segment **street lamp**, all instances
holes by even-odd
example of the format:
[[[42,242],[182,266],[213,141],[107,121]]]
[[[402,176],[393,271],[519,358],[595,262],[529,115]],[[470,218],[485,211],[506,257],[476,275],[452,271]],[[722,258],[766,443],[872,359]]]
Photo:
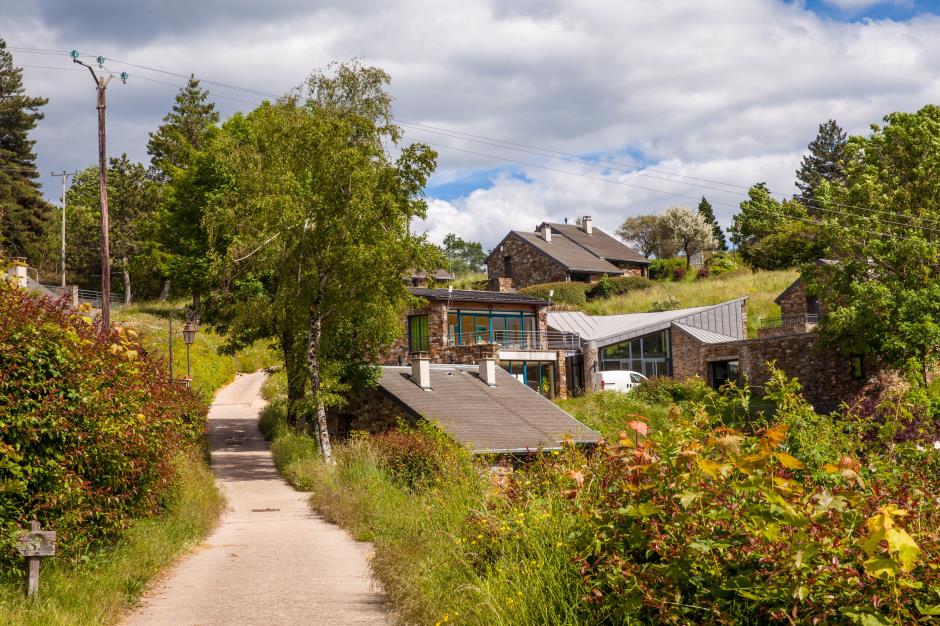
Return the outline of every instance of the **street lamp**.
[[[184,325],[182,333],[187,352],[187,375],[186,379],[188,385],[191,385],[192,378],[191,374],[191,370],[190,347],[194,341],[197,330],[197,324],[191,321],[187,321]]]

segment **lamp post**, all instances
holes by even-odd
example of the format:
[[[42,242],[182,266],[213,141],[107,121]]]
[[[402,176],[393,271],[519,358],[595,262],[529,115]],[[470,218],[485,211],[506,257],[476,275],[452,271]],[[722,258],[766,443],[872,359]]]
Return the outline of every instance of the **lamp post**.
[[[187,362],[187,378],[186,376],[187,385],[191,385],[192,380],[191,369],[190,348],[194,340],[198,328],[196,323],[191,320],[185,323],[182,332],[185,344],[186,344]]]

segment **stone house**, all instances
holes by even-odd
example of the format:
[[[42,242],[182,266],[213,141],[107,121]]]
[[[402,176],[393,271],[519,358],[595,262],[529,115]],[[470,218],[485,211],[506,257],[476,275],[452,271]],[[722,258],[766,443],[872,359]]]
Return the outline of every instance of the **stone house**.
[[[446,289],[412,288],[411,292],[426,303],[407,312],[402,321],[405,333],[382,358],[383,365],[406,365],[416,357],[426,357],[434,364],[474,364],[485,358],[496,358],[499,365],[525,385],[549,398],[567,397],[569,386],[565,361],[568,337],[563,333],[549,332],[546,319],[549,303],[542,299],[511,292],[479,291]]]
[[[647,275],[649,261],[636,251],[594,226],[590,216],[586,216],[576,225],[543,222],[534,232],[512,231],[492,250],[486,260],[488,276],[491,282],[490,288],[495,291],[507,291],[541,283],[569,281],[594,282],[604,276]]]
[[[600,436],[505,370],[497,366],[495,358],[483,358],[475,365],[432,365],[427,357],[415,356],[410,366],[382,366],[376,389],[365,390],[353,397],[348,405],[327,415],[330,434],[341,439],[356,430],[378,433],[392,429],[401,421],[414,424],[422,419],[436,423],[452,438],[476,454],[523,456],[542,450],[557,450],[567,438],[577,445],[595,445]]]

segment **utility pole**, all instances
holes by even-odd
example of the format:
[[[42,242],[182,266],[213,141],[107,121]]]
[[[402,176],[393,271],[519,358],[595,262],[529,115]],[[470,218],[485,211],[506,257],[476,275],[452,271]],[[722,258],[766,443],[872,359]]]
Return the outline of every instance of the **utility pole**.
[[[106,96],[106,89],[108,84],[113,77],[111,73],[99,77],[92,66],[81,61],[79,51],[73,50],[71,54],[73,62],[84,66],[88,68],[96,85],[97,95],[99,162],[99,182],[100,198],[102,245],[101,251],[102,267],[102,331],[106,333],[110,331],[110,268],[109,245],[109,225],[107,181],[106,136],[105,124]],[[99,69],[103,69],[105,58],[99,55],[96,59]],[[121,76],[122,82],[126,83],[127,73],[122,71]]]
[[[70,172],[63,171],[60,173],[51,172],[51,176],[56,177],[61,177],[62,186],[61,199],[61,222],[60,245],[61,279],[61,286],[66,287],[66,189],[68,177],[77,175],[78,171]]]

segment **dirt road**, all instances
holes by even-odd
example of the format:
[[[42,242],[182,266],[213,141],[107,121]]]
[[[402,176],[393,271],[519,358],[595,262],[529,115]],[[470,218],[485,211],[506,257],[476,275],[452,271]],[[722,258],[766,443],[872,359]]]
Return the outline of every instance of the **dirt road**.
[[[257,427],[257,414],[264,404],[259,394],[264,374],[243,375],[219,392],[208,417],[213,469],[229,505],[217,530],[206,540],[205,545],[176,565],[165,580],[143,597],[141,607],[126,619],[128,625],[292,624],[331,625],[354,624],[387,624],[383,596],[372,587],[367,564],[368,546],[352,540],[344,531],[313,516],[304,494],[294,490],[278,476],[270,452]]]

